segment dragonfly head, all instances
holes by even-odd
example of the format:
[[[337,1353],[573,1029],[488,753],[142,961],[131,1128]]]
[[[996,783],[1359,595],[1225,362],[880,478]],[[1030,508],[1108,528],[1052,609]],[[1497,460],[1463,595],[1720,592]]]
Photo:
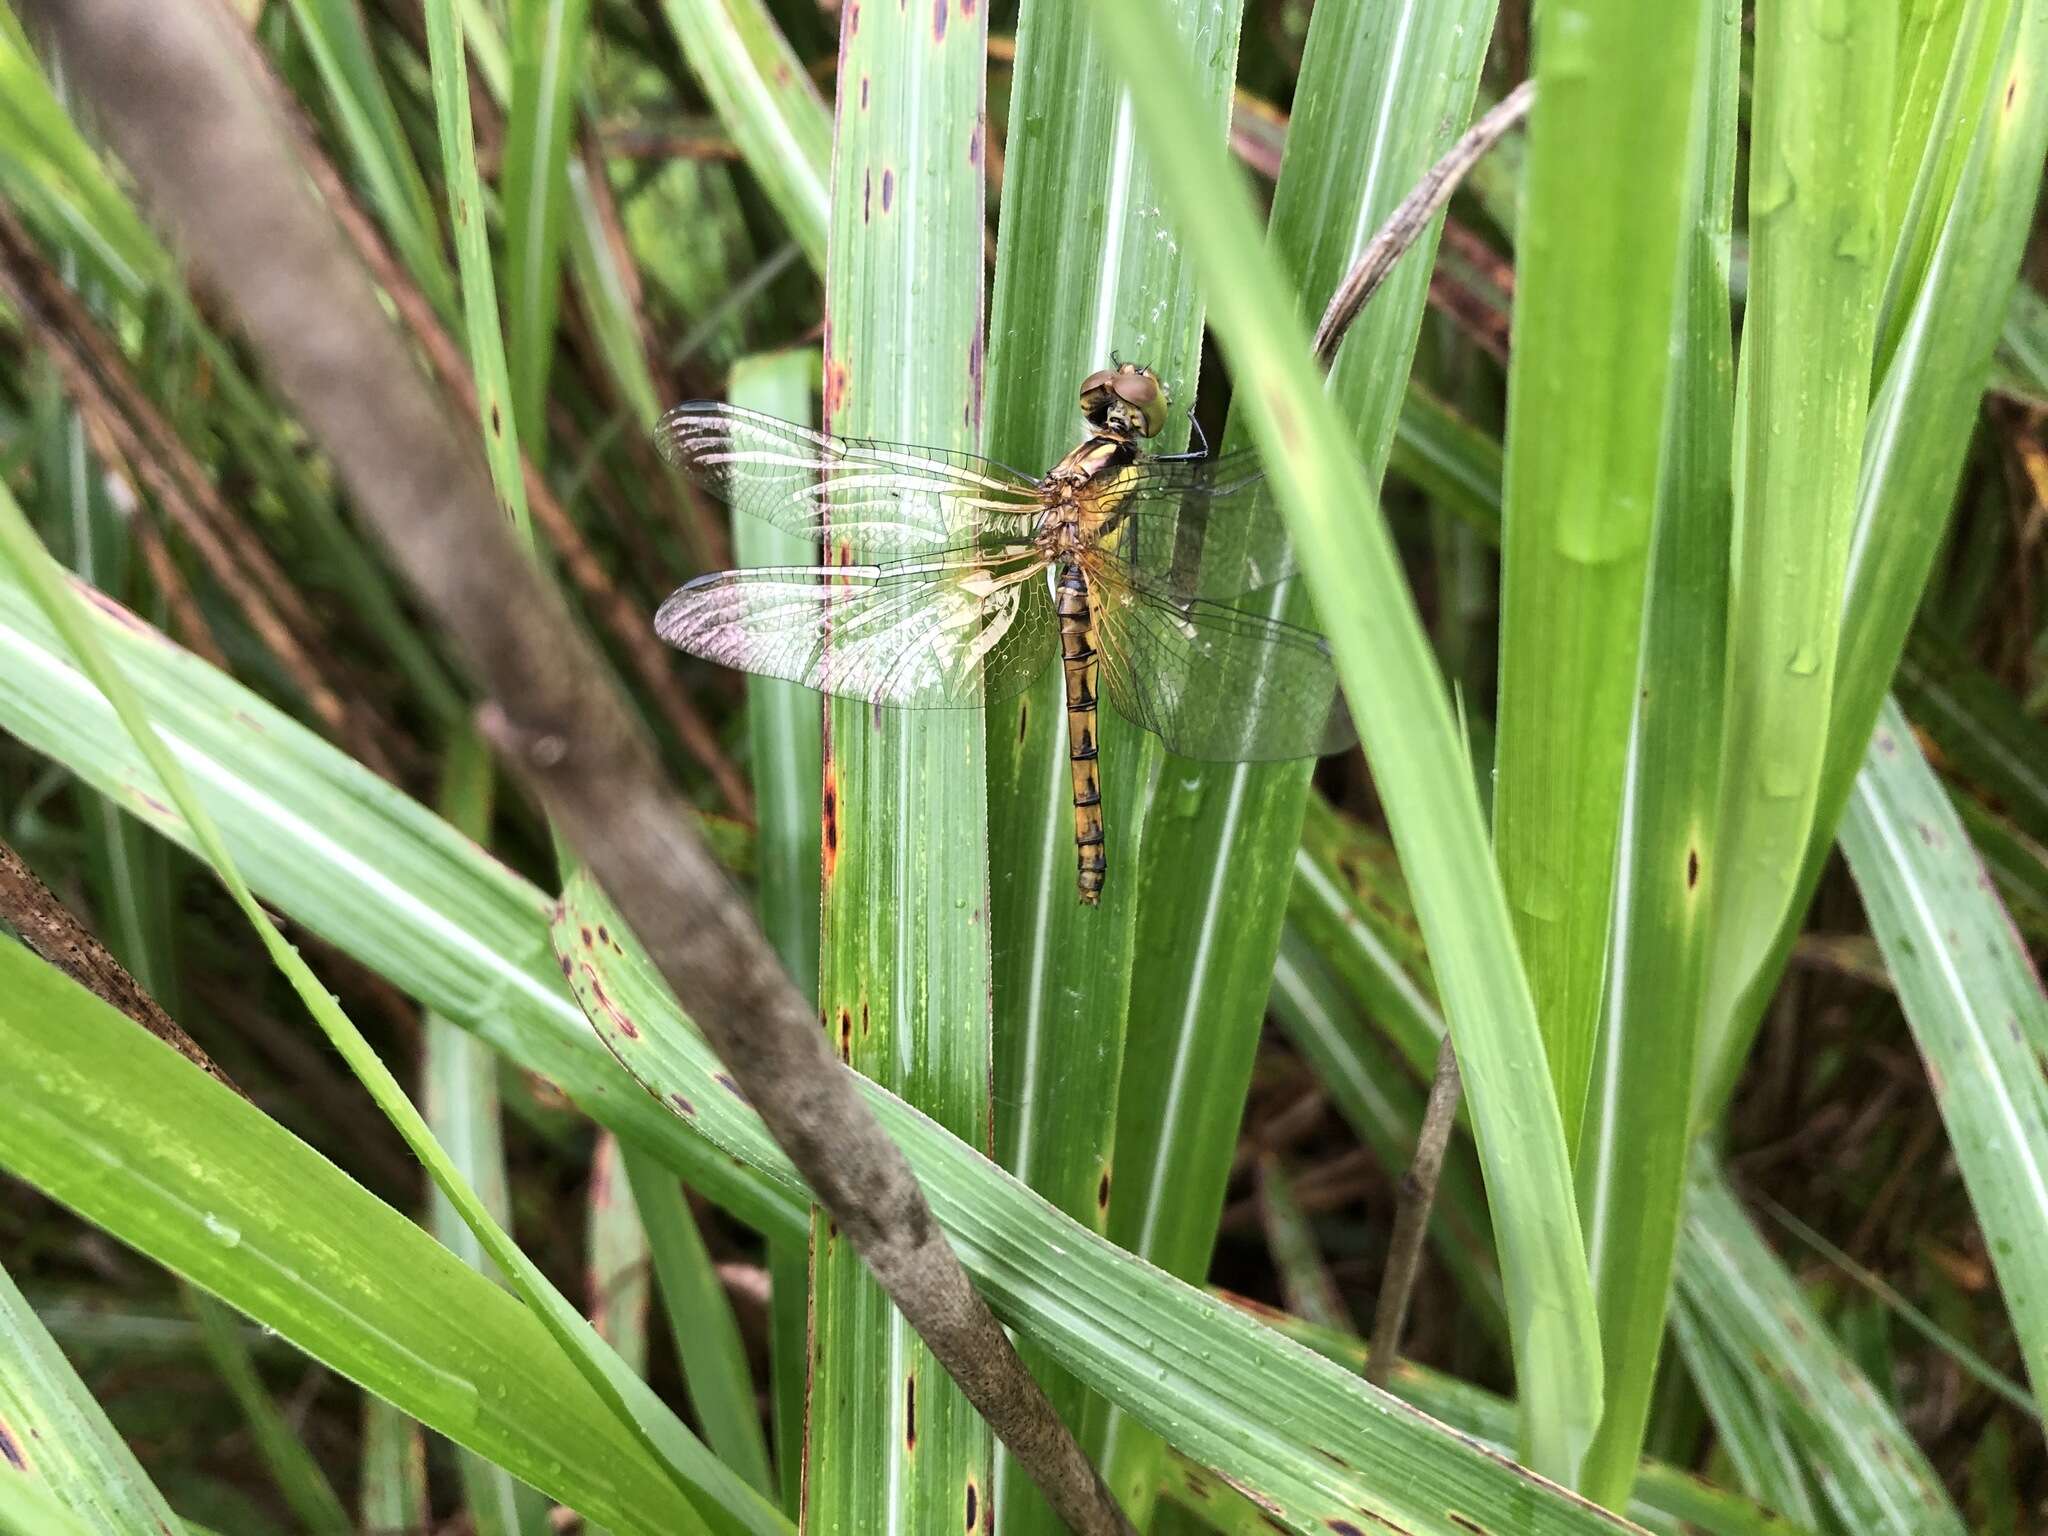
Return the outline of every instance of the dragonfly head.
[[[1150,368],[1120,361],[1115,367],[1091,374],[1081,385],[1080,404],[1085,418],[1093,429],[1119,434],[1151,438],[1163,428],[1170,410],[1166,386]]]

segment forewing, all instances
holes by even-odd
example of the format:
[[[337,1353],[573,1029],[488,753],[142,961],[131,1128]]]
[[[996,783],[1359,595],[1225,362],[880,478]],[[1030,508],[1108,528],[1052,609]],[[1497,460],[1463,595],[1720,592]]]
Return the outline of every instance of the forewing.
[[[1206,598],[1225,601],[1268,588],[1294,574],[1297,568],[1286,527],[1256,452],[1247,448],[1217,458],[1140,460],[1117,486],[1126,493],[1124,526],[1106,542],[1110,554],[1127,568],[1132,585],[1182,599]]]
[[[1036,480],[979,456],[865,440],[844,439],[722,402],[689,402],[666,413],[655,430],[661,456],[734,508],[805,539],[846,541],[857,559],[873,562],[932,552],[972,542],[1021,543],[1030,540],[1043,509]]]
[[[792,681],[825,693],[895,707],[967,707],[1015,695],[1035,679],[1056,656],[1056,622],[1042,576],[1044,562],[1031,553],[989,563],[971,549],[868,566],[755,568],[702,576],[673,593],[657,613],[655,629],[665,641],[692,654],[750,673]]]
[[[1204,599],[1182,599],[1132,586],[1110,566],[1088,570],[1104,691],[1118,712],[1161,737],[1168,749],[1185,758],[1208,761],[1276,761],[1324,755],[1348,748],[1356,739],[1325,640],[1309,630]]]

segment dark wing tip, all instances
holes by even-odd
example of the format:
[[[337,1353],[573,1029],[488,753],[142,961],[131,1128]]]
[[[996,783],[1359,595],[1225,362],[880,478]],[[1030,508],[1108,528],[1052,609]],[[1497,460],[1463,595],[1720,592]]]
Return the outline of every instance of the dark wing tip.
[[[651,432],[658,452],[665,461],[677,468],[690,468],[690,457],[688,450],[690,436],[685,430],[686,425],[722,415],[728,409],[721,402],[702,400],[689,400],[674,406],[659,417]]]

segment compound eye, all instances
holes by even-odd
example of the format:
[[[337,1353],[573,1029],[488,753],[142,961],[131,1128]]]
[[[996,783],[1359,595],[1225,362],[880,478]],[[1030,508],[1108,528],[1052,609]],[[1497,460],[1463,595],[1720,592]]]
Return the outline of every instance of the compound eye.
[[[1155,375],[1148,370],[1140,369],[1118,374],[1114,382],[1115,391],[1123,401],[1137,410],[1142,420],[1142,435],[1149,437],[1156,435],[1164,426],[1169,410],[1166,390]]]
[[[1111,370],[1100,370],[1088,376],[1082,383],[1079,394],[1080,403],[1084,412],[1092,416],[1106,404],[1106,398],[1115,388],[1116,376]]]

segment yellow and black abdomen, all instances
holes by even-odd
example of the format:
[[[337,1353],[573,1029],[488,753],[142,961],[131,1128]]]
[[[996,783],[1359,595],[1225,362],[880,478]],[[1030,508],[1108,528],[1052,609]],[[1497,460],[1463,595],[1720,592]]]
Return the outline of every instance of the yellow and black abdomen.
[[[1084,903],[1097,904],[1104,883],[1106,866],[1098,762],[1096,698],[1098,675],[1096,638],[1087,579],[1079,564],[1067,560],[1058,567],[1055,584],[1055,605],[1060,627],[1072,783],[1079,896]]]

